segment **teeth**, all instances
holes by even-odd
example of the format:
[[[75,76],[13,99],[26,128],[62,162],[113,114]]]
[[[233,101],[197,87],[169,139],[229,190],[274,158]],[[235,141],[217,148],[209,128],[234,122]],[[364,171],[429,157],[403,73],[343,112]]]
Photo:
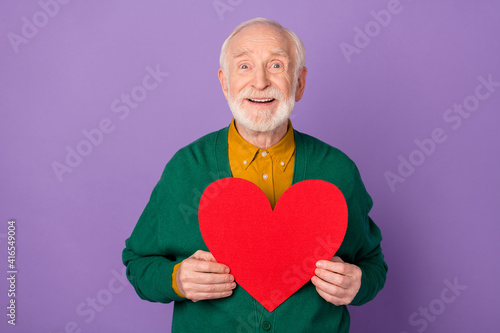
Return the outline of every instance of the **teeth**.
[[[260,103],[265,103],[273,101],[275,99],[270,98],[272,99],[249,99],[250,101]]]

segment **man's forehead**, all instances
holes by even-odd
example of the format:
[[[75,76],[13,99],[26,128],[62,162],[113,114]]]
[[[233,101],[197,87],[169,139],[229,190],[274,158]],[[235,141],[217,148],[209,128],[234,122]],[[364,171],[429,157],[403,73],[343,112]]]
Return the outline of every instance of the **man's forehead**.
[[[258,49],[267,51],[272,54],[281,55],[290,58],[290,50],[291,42],[284,32],[276,28],[258,25],[245,28],[236,34],[231,41],[230,46],[230,54],[234,57],[236,57],[247,54],[251,55]]]
[[[253,55],[255,52],[253,50],[246,47],[245,47],[234,50],[231,55],[235,58],[247,55]],[[291,58],[286,50],[280,47],[276,47],[269,50],[268,50],[271,55],[274,55],[283,56],[287,58]]]

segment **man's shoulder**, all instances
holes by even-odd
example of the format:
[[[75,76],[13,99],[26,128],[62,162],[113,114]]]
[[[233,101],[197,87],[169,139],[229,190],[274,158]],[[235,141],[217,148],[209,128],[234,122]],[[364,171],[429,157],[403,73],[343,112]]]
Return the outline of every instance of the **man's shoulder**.
[[[349,167],[356,167],[355,164],[349,156],[341,150],[311,135],[301,132],[295,130],[296,134],[300,137],[301,142],[308,157],[314,157],[315,160],[331,161],[335,161],[336,164],[343,164]]]
[[[173,156],[168,163],[169,166],[184,165],[192,163],[209,163],[213,161],[215,157],[216,144],[221,144],[225,137],[227,142],[227,133],[228,127],[226,127],[206,134],[179,149]]]
[[[356,202],[362,203],[366,210],[369,211],[373,203],[364,186],[358,168],[354,162],[349,156],[339,149],[315,137],[299,132],[299,136],[304,151],[299,155],[304,156],[305,161],[298,161],[305,165],[305,171],[306,179],[322,179],[330,182],[338,187],[342,192],[346,198],[356,198]]]
[[[224,131],[225,132],[227,137],[227,133],[228,127],[224,127],[224,128],[211,132],[200,137],[194,141],[190,143],[179,149],[178,153],[179,152],[187,150],[197,149],[215,145],[217,140],[219,137],[224,135]]]

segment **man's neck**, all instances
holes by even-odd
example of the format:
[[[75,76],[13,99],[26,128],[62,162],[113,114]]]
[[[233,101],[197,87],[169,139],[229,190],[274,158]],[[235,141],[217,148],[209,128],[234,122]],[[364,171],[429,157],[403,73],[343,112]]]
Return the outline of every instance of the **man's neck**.
[[[268,149],[276,144],[286,135],[288,127],[288,121],[278,127],[274,130],[269,132],[258,132],[242,127],[235,119],[235,125],[238,132],[243,138],[245,140],[255,146],[261,149]]]

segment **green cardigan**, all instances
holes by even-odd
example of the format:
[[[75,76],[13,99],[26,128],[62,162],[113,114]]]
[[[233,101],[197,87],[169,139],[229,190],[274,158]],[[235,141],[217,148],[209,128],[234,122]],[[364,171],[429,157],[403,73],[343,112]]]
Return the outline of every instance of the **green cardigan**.
[[[228,155],[228,127],[206,135],[178,151],[167,164],[161,177],[154,189],[149,201],[123,251],[123,262],[127,267],[127,277],[141,298],[153,302],[167,303],[175,301],[172,325],[172,332],[349,332],[350,318],[346,306],[335,306],[321,298],[310,281],[272,312],[268,311],[250,296],[245,290],[238,286],[230,297],[216,300],[194,302],[179,297],[172,288],[172,272],[175,265],[199,250],[209,251],[201,236],[198,224],[198,206],[202,192],[211,183],[219,178],[231,177]],[[356,166],[344,153],[317,139],[294,130],[295,144],[295,159],[293,184],[306,179],[321,179],[336,185],[342,191],[348,206],[348,228],[343,242],[337,253],[344,261],[357,265],[363,271],[361,288],[351,305],[360,305],[372,300],[385,284],[387,269],[380,245],[382,237],[379,229],[368,216],[373,201],[366,191]]]

